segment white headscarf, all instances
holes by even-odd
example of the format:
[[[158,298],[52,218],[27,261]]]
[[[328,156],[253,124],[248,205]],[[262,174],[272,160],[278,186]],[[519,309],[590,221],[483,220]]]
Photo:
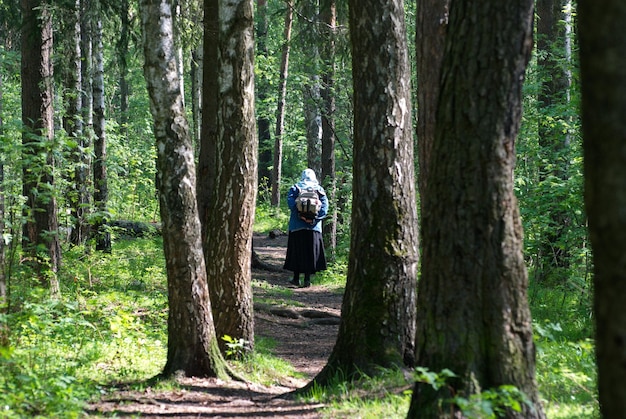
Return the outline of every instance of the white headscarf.
[[[308,168],[302,171],[301,180],[298,184],[301,187],[307,188],[308,187],[318,187],[319,185],[315,172],[312,169]]]

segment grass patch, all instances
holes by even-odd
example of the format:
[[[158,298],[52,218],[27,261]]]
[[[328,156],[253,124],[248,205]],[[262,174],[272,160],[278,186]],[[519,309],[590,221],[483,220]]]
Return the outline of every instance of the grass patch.
[[[255,336],[255,348],[253,352],[247,355],[241,360],[231,360],[230,362],[234,369],[251,381],[267,386],[278,385],[282,385],[291,378],[299,379],[304,379],[304,376],[296,371],[291,364],[273,355],[272,351],[276,347],[276,343],[273,339],[260,336]]]
[[[593,330],[590,302],[582,293],[567,292],[563,289],[543,287],[532,292],[531,309],[534,321],[533,326],[537,351],[536,375],[547,418],[582,418],[600,418],[596,381],[597,379],[595,362],[594,343],[592,338]]]
[[[301,396],[301,401],[323,403],[327,405],[321,412],[325,418],[347,417],[368,418],[405,418],[409,408],[411,398],[412,380],[406,378],[400,370],[382,370],[376,377],[365,377],[354,382],[345,381],[342,377],[338,377],[325,387],[315,386],[306,394]]]

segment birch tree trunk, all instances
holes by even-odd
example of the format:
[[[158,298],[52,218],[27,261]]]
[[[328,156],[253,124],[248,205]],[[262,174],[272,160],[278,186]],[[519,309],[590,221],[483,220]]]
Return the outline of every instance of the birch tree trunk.
[[[168,376],[182,370],[186,376],[227,377],[227,369],[218,347],[213,321],[200,234],[200,227],[195,192],[196,181],[193,150],[189,128],[183,103],[177,66],[178,50],[175,46],[172,21],[172,6],[169,0],[140,0],[145,60],[144,71],[151,103],[156,141],[159,194],[163,236],[168,282],[168,300],[169,304],[167,361],[162,374]]]
[[[95,135],[94,148],[93,174],[94,190],[94,203],[98,214],[94,228],[94,232],[96,236],[96,249],[105,252],[111,252],[111,240],[110,233],[107,228],[108,216],[107,207],[108,193],[106,137],[106,130],[104,78],[104,61],[102,17],[98,15],[94,22],[94,60],[95,68],[93,82],[93,97],[94,131]]]
[[[1,238],[0,243],[0,315],[4,317],[8,310],[8,306],[7,284],[5,272],[6,249],[5,240]],[[4,159],[0,159],[0,237],[4,237],[5,229],[5,201],[4,178]],[[0,321],[0,346],[8,347],[9,343],[10,330],[7,321]],[[3,90],[2,77],[0,77],[0,136],[4,135],[3,114]]]
[[[209,291],[216,298],[212,299],[216,333],[220,338],[227,335],[232,338],[245,340],[251,350],[254,344],[254,323],[251,278],[252,239],[257,185],[257,158],[258,148],[255,119],[254,84],[254,39],[253,0],[219,0],[218,65],[218,80],[219,88],[217,120],[218,133],[215,187],[213,191],[207,241],[207,264]],[[222,350],[226,349],[225,342],[220,341]]]
[[[88,210],[89,198],[87,176],[87,169],[83,164],[86,158],[87,151],[84,147],[83,135],[82,102],[82,92],[81,29],[80,25],[81,7],[81,0],[75,0],[74,9],[70,9],[66,27],[64,43],[66,47],[67,64],[65,68],[65,85],[64,98],[66,112],[63,119],[63,125],[68,137],[74,140],[76,146],[72,151],[71,157],[75,167],[72,182],[73,190],[69,197],[73,222],[70,238],[71,244],[80,245],[85,243],[89,235]]]
[[[218,15],[219,0],[204,0],[204,14],[203,53],[204,61],[203,65],[202,98],[202,113],[201,136],[197,172],[197,194],[198,210],[201,223],[202,234],[201,235],[205,257],[208,257],[208,246],[209,242],[208,229],[211,218],[211,208],[216,179],[218,124],[217,118],[218,108],[218,32],[219,28]]]

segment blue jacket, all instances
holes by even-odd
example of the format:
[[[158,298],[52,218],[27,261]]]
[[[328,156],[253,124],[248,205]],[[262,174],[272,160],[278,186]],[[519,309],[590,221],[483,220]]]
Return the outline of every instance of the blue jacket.
[[[314,173],[311,169],[306,169],[302,175],[302,180],[290,188],[287,195],[287,203],[290,210],[290,218],[288,228],[289,232],[305,229],[315,230],[321,233],[322,231],[322,225],[321,221],[328,213],[329,203],[325,192],[322,186],[318,183]],[[299,188],[303,188],[312,187],[319,191],[322,206],[312,225],[300,218],[296,206],[296,199],[299,194]]]

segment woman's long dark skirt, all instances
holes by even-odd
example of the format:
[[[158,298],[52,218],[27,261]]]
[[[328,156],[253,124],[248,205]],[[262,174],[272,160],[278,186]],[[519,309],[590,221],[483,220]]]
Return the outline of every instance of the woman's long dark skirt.
[[[286,259],[284,265],[284,269],[294,272],[313,274],[319,271],[325,270],[327,267],[323,242],[322,234],[317,231],[305,229],[289,232]]]

